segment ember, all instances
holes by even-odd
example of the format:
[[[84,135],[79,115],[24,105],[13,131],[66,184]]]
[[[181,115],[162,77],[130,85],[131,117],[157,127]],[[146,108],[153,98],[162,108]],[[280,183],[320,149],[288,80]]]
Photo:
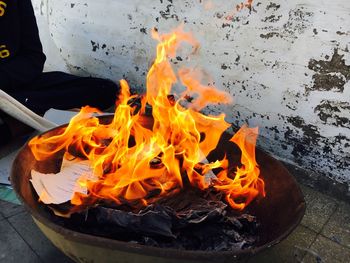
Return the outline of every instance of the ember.
[[[153,37],[159,41],[156,58],[147,76],[147,94],[141,98],[140,108],[133,103],[138,97],[130,94],[129,87],[125,80],[120,80],[121,90],[113,120],[109,123],[102,123],[99,119],[91,115],[100,111],[87,106],[64,128],[55,136],[39,136],[31,140],[29,145],[36,159],[42,161],[56,154],[65,153],[89,162],[93,172],[94,180],[82,173],[77,181],[81,188],[87,189],[86,193],[82,191],[76,192],[72,196],[67,210],[58,205],[50,206],[56,214],[72,218],[66,221],[74,225],[74,220],[78,220],[80,227],[88,233],[99,227],[98,235],[106,235],[103,230],[107,226],[113,229],[108,235],[131,236],[140,243],[158,246],[181,247],[188,249],[221,249],[226,250],[233,246],[251,245],[255,240],[249,233],[256,228],[255,218],[245,215],[238,215],[234,210],[242,210],[259,195],[265,196],[264,183],[259,176],[260,171],[255,158],[255,146],[258,130],[243,126],[227,143],[235,143],[240,148],[241,159],[235,170],[229,169],[231,160],[225,156],[209,162],[206,157],[216,148],[221,136],[230,125],[224,120],[225,115],[213,116],[205,115],[199,112],[208,105],[218,103],[229,103],[233,100],[228,93],[218,90],[214,87],[201,84],[199,71],[183,68],[175,73],[170,62],[182,42],[186,42],[192,45],[195,51],[199,46],[193,36],[179,28],[170,34],[160,35],[154,30]],[[185,90],[178,95],[174,95],[173,86],[179,79]],[[215,230],[220,239],[208,243],[206,234]],[[152,107],[152,122],[145,118],[146,104]],[[43,187],[39,193],[42,201],[49,195]],[[88,223],[93,219],[95,229]],[[230,210],[223,201],[230,205]],[[249,225],[247,229],[242,225]]]
[[[73,214],[69,219],[59,217],[53,220],[59,224],[71,229],[90,234],[151,246],[167,248],[174,248],[190,250],[207,250],[222,251],[242,249],[251,247],[258,240],[257,231],[258,225],[255,217],[247,214],[238,214],[227,209],[227,205],[221,201],[221,194],[216,194],[206,191],[200,191],[197,189],[190,189],[170,198],[163,199],[158,202],[140,210],[135,211],[129,207],[125,206],[121,207],[112,207],[105,204],[101,204],[97,207],[91,208],[83,212]]]

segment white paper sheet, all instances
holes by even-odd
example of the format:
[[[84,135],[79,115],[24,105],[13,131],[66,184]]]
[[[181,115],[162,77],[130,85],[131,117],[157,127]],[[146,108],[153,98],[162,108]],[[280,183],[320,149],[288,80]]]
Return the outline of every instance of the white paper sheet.
[[[45,112],[44,117],[46,119],[58,125],[69,123],[71,119],[72,118],[78,114],[80,112],[74,111],[60,110],[52,108],[49,109],[49,110]],[[100,113],[102,114],[95,113],[91,115],[93,116],[100,116],[113,115],[113,113],[109,113],[105,112],[107,113]]]
[[[45,112],[44,117],[46,119],[58,125],[62,125],[68,123],[71,119],[73,117],[79,113],[74,111],[59,110],[51,108],[49,110]]]
[[[79,183],[79,181],[90,180],[94,181],[98,178],[93,174],[89,161],[83,160],[77,158],[71,161],[64,158],[62,164],[60,173],[54,174],[46,174],[40,173],[34,170],[31,171],[32,179],[30,180],[41,201],[46,204],[60,204],[71,200],[75,192],[80,193],[87,194],[87,189]]]

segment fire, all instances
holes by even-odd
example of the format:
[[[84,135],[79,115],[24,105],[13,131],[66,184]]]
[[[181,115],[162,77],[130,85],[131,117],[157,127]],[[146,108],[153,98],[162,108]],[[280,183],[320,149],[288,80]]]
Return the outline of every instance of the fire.
[[[43,135],[33,138],[29,144],[36,160],[45,160],[54,154],[70,152],[90,161],[94,173],[98,179],[93,181],[81,180],[80,184],[88,189],[88,195],[76,193],[70,202],[75,205],[92,205],[102,200],[114,202],[118,204],[145,205],[155,202],[163,197],[178,193],[187,183],[202,190],[211,187],[224,193],[227,201],[232,208],[242,210],[259,194],[264,195],[264,182],[259,176],[259,169],[255,157],[255,147],[257,135],[257,128],[253,129],[243,126],[231,139],[242,151],[241,164],[234,173],[228,170],[228,162],[227,158],[210,163],[205,158],[216,147],[223,132],[231,126],[225,121],[225,115],[207,116],[198,112],[209,104],[220,103],[232,103],[229,93],[217,90],[214,86],[207,86],[200,83],[200,75],[198,71],[184,68],[174,72],[170,60],[176,56],[176,51],[183,42],[191,44],[196,50],[199,45],[192,35],[179,28],[168,34],[160,35],[153,30],[153,37],[159,41],[156,58],[147,75],[147,93],[142,98],[140,109],[131,103],[136,96],[130,94],[128,83],[124,80],[120,80],[121,90],[113,120],[108,124],[101,123],[99,118],[92,116],[100,110],[86,106],[82,108],[80,113],[72,119],[68,126],[54,136]],[[187,89],[176,97],[172,92],[173,85],[180,82]],[[146,104],[152,107],[153,122],[151,126],[145,121]],[[206,175],[216,168],[220,171],[215,178]],[[188,96],[192,96],[192,101],[188,102]]]

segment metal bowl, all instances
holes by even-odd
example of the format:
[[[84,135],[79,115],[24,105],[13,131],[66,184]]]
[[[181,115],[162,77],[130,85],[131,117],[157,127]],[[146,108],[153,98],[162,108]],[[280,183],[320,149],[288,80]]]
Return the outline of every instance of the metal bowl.
[[[265,182],[266,190],[266,197],[256,199],[247,208],[247,212],[256,216],[261,225],[258,231],[259,240],[253,247],[248,249],[219,252],[211,251],[195,251],[159,248],[147,246],[90,235],[70,230],[54,222],[49,212],[38,202],[38,198],[30,182],[32,169],[46,173],[58,171],[61,156],[54,156],[50,159],[45,161],[36,161],[27,143],[19,152],[13,164],[11,174],[11,181],[15,191],[22,202],[30,212],[35,222],[52,243],[74,260],[78,262],[141,262],[145,263],[168,262],[188,262],[199,261],[232,262],[241,258],[249,256],[278,243],[290,234],[299,224],[305,212],[305,202],[301,191],[294,178],[279,161],[260,150],[256,148],[256,157],[260,167],[261,175]],[[227,141],[231,136],[224,132],[216,150],[209,155],[208,160],[222,157],[224,152],[228,152],[228,157],[239,160],[239,154]],[[54,135],[66,124],[44,133],[44,135]],[[107,123],[112,117],[105,117],[100,120]]]

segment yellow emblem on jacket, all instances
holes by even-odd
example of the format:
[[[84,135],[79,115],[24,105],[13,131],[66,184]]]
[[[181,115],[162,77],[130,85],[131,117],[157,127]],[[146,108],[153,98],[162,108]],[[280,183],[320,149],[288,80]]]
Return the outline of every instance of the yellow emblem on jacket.
[[[5,10],[7,6],[7,5],[4,1],[0,1],[0,17],[4,15],[5,14]]]
[[[0,58],[6,58],[10,56],[10,52],[6,47],[6,45],[0,45]]]

